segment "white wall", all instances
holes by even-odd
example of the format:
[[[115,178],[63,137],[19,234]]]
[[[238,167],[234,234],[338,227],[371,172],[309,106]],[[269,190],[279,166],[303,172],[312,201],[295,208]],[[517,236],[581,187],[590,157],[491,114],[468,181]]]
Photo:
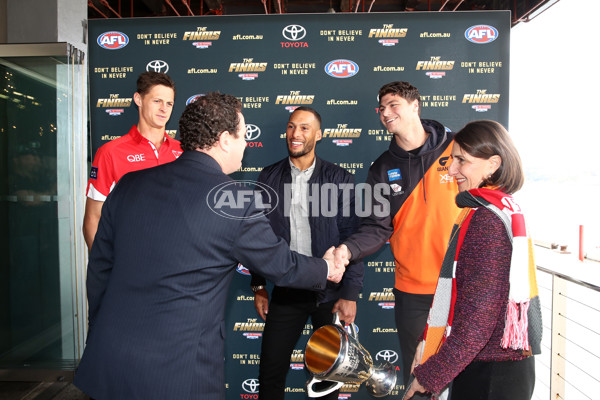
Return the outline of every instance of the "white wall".
[[[576,253],[578,246],[578,225],[584,225],[584,248],[589,249],[600,245],[600,213],[596,206],[600,192],[600,168],[597,160],[600,149],[600,128],[596,120],[600,112],[598,97],[600,90],[599,65],[595,62],[597,49],[597,17],[600,13],[600,2],[593,0],[562,0],[529,23],[519,23],[511,32],[510,131],[514,138],[525,164],[527,180],[525,188],[518,195],[526,209],[534,234],[540,239],[569,244],[569,249]]]

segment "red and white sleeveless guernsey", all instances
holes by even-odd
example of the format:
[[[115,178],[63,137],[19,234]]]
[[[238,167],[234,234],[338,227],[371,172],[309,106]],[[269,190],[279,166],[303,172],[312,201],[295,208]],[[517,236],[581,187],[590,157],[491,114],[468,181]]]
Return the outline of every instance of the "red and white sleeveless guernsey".
[[[151,141],[142,136],[135,124],[126,135],[108,142],[99,148],[94,158],[91,169],[86,192],[87,197],[99,201],[105,201],[107,196],[122,176],[129,172],[140,170],[171,162],[178,158],[182,152],[179,141],[171,138],[165,133],[163,144],[157,149]]]

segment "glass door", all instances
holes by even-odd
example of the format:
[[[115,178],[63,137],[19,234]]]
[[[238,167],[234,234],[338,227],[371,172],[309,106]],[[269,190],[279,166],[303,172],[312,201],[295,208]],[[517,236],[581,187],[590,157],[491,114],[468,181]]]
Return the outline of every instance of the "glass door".
[[[80,355],[86,314],[82,301],[82,252],[80,242],[80,202],[81,170],[86,167],[84,143],[85,135],[86,106],[83,94],[84,79],[83,53],[65,43],[38,45],[0,45],[0,369],[65,370],[74,369]]]

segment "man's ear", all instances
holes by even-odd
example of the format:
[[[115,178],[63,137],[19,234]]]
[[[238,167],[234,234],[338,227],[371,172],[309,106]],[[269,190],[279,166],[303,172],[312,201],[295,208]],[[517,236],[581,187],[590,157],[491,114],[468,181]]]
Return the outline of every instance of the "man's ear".
[[[137,106],[140,107],[141,103],[142,103],[142,99],[141,95],[137,92],[135,92],[133,96],[134,101]]]
[[[220,133],[218,139],[217,143],[220,148],[225,152],[229,152],[231,137],[229,131],[225,130]]]
[[[322,131],[320,128],[316,133],[316,141],[320,141],[322,138]]]

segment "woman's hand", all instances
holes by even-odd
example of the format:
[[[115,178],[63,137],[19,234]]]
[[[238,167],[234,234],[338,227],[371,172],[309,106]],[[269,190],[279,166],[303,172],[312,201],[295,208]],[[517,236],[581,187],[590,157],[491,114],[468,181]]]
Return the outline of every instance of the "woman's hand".
[[[406,392],[406,393],[403,398],[407,400],[413,397],[414,394],[418,392],[424,393],[428,390],[424,388],[418,381],[416,377],[412,380],[412,381],[411,385],[409,387]]]
[[[413,360],[411,367],[411,375],[413,372],[415,367],[419,365],[420,365],[422,357],[424,342],[425,341],[421,341],[418,345]]]

